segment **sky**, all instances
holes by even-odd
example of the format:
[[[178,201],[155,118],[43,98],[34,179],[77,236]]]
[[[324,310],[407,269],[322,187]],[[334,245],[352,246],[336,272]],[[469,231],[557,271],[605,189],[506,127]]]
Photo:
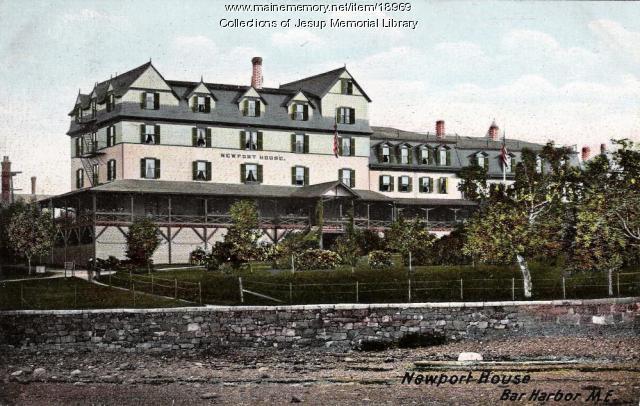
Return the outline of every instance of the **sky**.
[[[271,87],[345,65],[371,98],[370,124],[416,131],[434,131],[435,120],[445,120],[447,133],[483,137],[494,118],[507,137],[542,143],[551,140],[563,145],[590,146],[593,152],[612,138],[640,138],[640,3],[604,2],[411,1],[409,12],[226,12],[225,5],[241,3],[202,1],[36,1],[0,0],[0,155],[10,155],[14,170],[22,171],[15,184],[29,192],[29,177],[38,176],[38,193],[49,194],[67,192],[71,186],[70,165],[69,116],[79,89],[88,94],[96,83],[151,60],[166,79],[215,82],[247,85],[250,81],[252,56],[262,56],[265,86]],[[296,20],[313,21],[380,19],[417,21],[415,28],[294,28]],[[277,28],[222,28],[221,19],[276,21]],[[349,1],[331,2],[264,0],[256,4],[345,4]],[[281,27],[281,21],[291,19],[290,27]]]

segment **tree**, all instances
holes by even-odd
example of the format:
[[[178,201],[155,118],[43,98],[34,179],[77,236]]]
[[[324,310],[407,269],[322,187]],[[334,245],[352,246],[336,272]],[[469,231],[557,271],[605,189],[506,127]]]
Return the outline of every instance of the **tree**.
[[[487,170],[476,163],[472,165],[462,168],[458,176],[461,179],[458,185],[458,189],[466,199],[474,201],[479,201],[487,197],[488,190],[487,185],[488,179]]]
[[[28,273],[31,274],[31,261],[34,256],[46,255],[52,247],[53,239],[55,235],[55,228],[52,220],[49,214],[43,212],[34,204],[30,205],[21,205],[15,206],[6,229],[8,243],[17,256],[26,258],[28,263]]]
[[[610,164],[609,179],[610,187],[606,190],[607,200],[611,202],[610,206],[612,210],[614,224],[620,230],[631,245],[640,246],[640,148],[632,141],[625,139],[621,140],[611,140],[619,148],[613,153],[611,161],[604,157]]]
[[[149,267],[151,263],[151,259],[160,242],[159,231],[155,223],[150,218],[143,218],[134,220],[126,235],[126,256],[130,259],[132,263]]]
[[[241,264],[249,261],[255,259],[257,254],[258,240],[261,234],[259,231],[259,221],[258,214],[255,202],[250,200],[241,200],[232,204],[230,208],[230,213],[232,224],[228,229],[224,237],[223,243],[217,244],[217,248],[225,261],[231,262],[232,266],[236,269]]]
[[[515,182],[510,187],[492,188],[487,196],[480,196],[480,210],[466,223],[467,239],[463,252],[485,262],[512,263],[515,258],[523,278],[525,297],[532,297],[532,282],[527,260],[538,255],[556,255],[567,243],[566,215],[577,196],[576,187],[579,183],[579,177],[576,169],[569,166],[569,150],[565,148],[556,148],[552,143],[548,143],[539,154],[526,149],[522,151],[522,160],[516,167]],[[541,158],[547,167],[540,168],[537,163]]]
[[[412,258],[420,259],[428,255],[428,250],[433,243],[435,237],[429,233],[427,229],[422,222],[422,220],[417,218],[411,221],[407,221],[402,218],[392,223],[392,224],[386,235],[387,246],[390,251],[396,252],[402,255],[404,263],[409,264],[409,255],[411,254]]]

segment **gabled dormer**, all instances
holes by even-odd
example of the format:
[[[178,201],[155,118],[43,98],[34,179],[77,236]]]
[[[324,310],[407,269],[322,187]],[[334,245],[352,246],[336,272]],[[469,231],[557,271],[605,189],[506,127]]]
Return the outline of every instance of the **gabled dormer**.
[[[110,82],[105,96],[106,110],[108,112],[114,111],[116,103],[116,99],[115,90],[112,83]]]
[[[487,153],[483,151],[477,151],[469,156],[469,160],[471,165],[476,165],[481,167],[488,171],[489,168],[489,162],[488,153]]]
[[[263,115],[266,110],[266,102],[254,87],[249,87],[246,91],[237,98],[238,108],[242,115],[248,117],[259,117]]]
[[[452,162],[451,157],[451,147],[445,144],[441,144],[434,148],[434,153],[435,161],[436,165],[441,166],[451,166]]]
[[[179,97],[156,68],[150,62],[134,70],[126,73],[114,78],[116,88],[120,88],[119,92],[122,96],[124,101],[139,102],[141,109],[150,110],[159,110],[161,105],[175,106],[179,106]]]
[[[396,146],[397,156],[397,162],[400,164],[413,164],[413,149],[411,144],[404,142],[401,143]]]
[[[417,154],[418,164],[423,165],[433,165],[435,161],[435,153],[433,148],[427,144],[423,144],[417,147]]]
[[[215,103],[217,100],[215,96],[211,91],[205,84],[202,77],[200,83],[192,90],[188,93],[186,97],[191,108],[193,112],[208,113],[210,112],[212,108],[215,108]]]
[[[391,152],[393,147],[391,143],[385,141],[377,145],[377,150],[378,162],[381,163],[391,163],[392,158],[390,157],[392,156]]]
[[[287,113],[292,120],[299,121],[308,121],[312,117],[315,106],[311,99],[300,90],[298,92],[287,100],[285,100],[284,107],[287,108]]]

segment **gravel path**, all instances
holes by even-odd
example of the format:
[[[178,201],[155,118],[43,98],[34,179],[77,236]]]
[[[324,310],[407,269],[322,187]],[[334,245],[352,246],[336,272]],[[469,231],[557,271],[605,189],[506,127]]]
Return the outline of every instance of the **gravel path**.
[[[412,349],[396,349],[379,352],[351,352],[339,353],[327,350],[282,350],[268,349],[167,355],[112,353],[39,353],[16,350],[3,351],[0,357],[0,404],[98,404],[113,405],[144,404],[170,405],[177,404],[277,404],[302,402],[308,404],[438,404],[448,405],[499,404],[505,390],[526,394],[519,403],[541,403],[528,399],[534,391],[582,394],[577,401],[562,401],[561,404],[584,404],[587,396],[600,388],[601,404],[608,391],[612,391],[607,404],[637,404],[640,399],[640,342],[635,338],[616,339],[601,337],[540,337],[515,340],[496,340],[484,342],[457,342],[435,347]],[[428,360],[455,360],[461,351],[481,352],[486,360],[577,360],[583,366],[544,371],[507,370],[493,371],[502,375],[530,374],[530,381],[526,384],[483,384],[477,383],[435,386],[400,383],[406,373],[429,374],[468,375],[469,369],[459,368],[446,371],[421,371],[414,369],[414,362]],[[471,371],[478,378],[482,371]]]

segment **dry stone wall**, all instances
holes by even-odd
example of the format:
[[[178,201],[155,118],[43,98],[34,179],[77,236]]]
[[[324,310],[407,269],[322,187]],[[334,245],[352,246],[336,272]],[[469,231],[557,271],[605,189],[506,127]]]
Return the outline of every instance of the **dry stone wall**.
[[[599,334],[635,336],[640,332],[640,297],[576,301],[457,303],[399,304],[352,304],[260,307],[220,307],[192,308],[34,311],[12,311],[0,312],[0,345],[39,350],[55,350],[158,351],[200,350],[224,347],[255,347],[262,346],[295,347],[353,348],[367,341],[395,342],[408,333],[442,334],[451,339],[484,339],[494,337],[516,337],[526,335],[572,335]]]

